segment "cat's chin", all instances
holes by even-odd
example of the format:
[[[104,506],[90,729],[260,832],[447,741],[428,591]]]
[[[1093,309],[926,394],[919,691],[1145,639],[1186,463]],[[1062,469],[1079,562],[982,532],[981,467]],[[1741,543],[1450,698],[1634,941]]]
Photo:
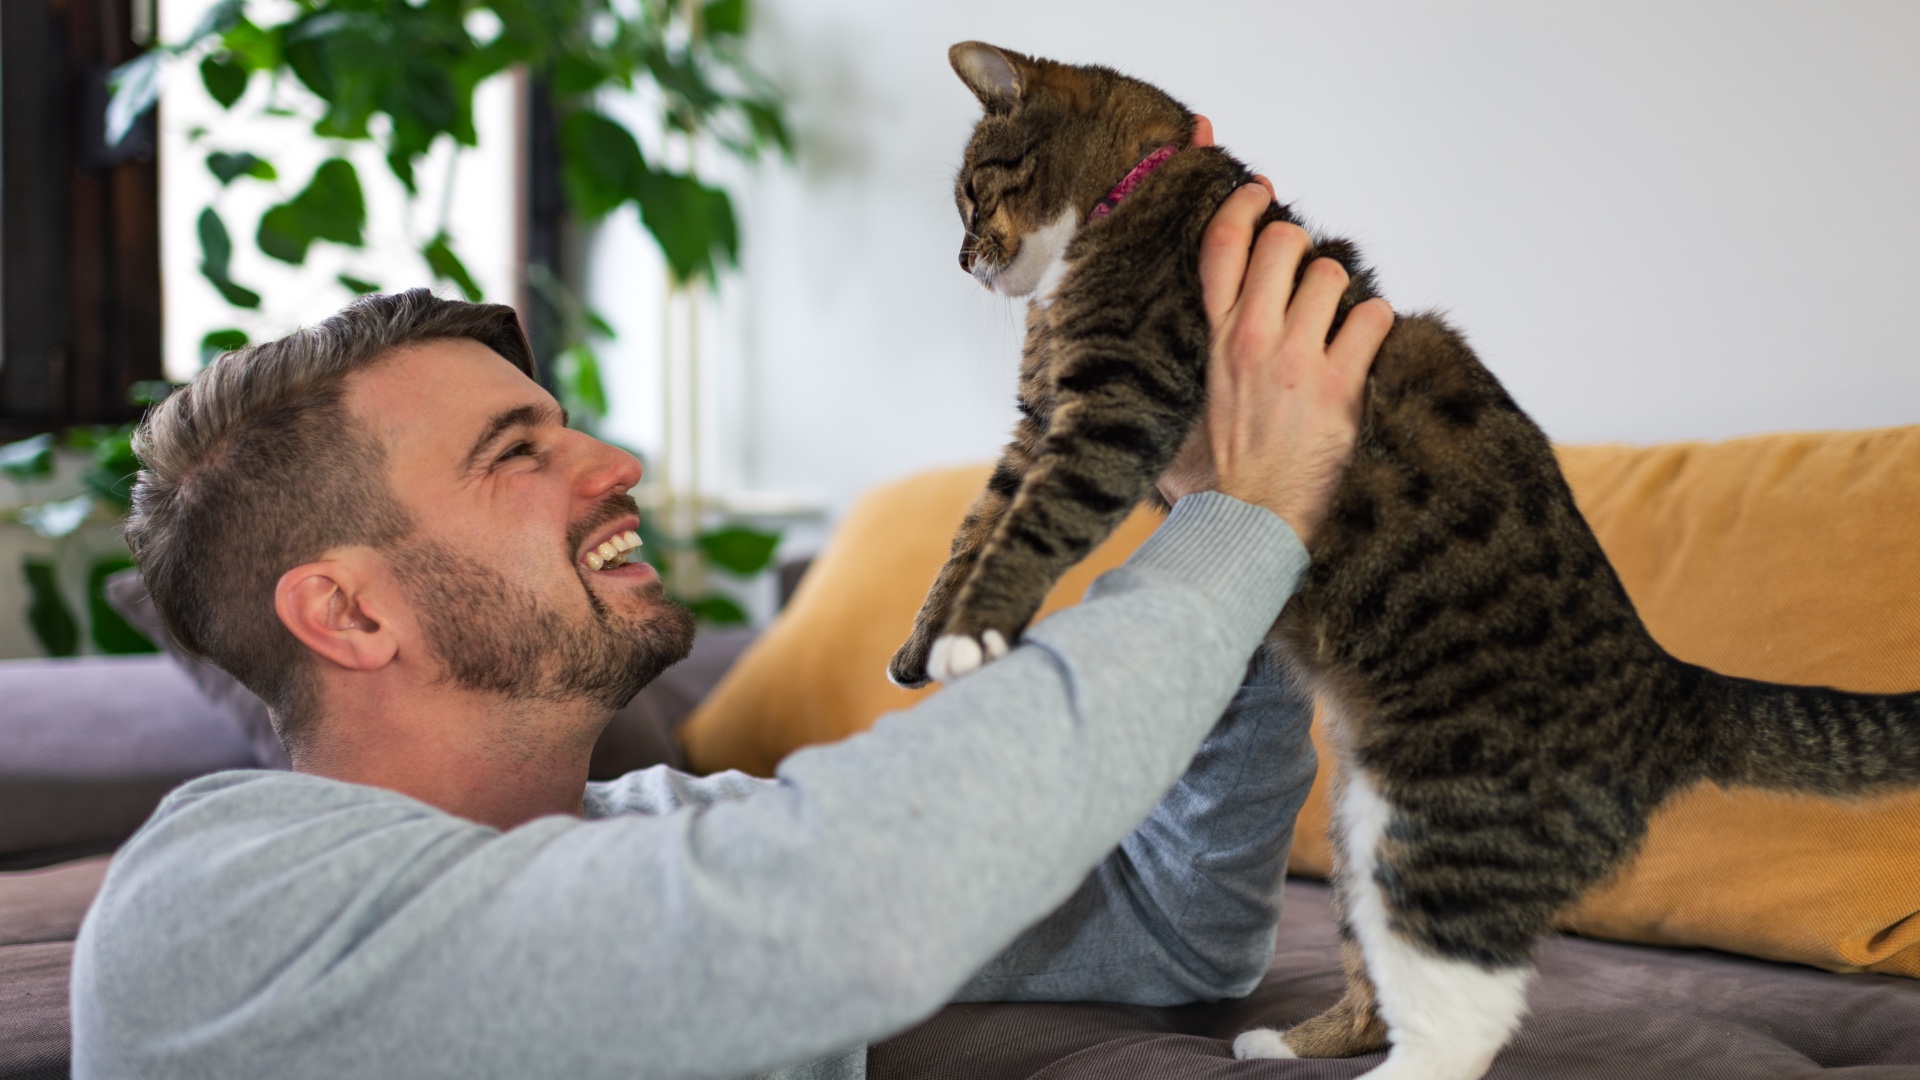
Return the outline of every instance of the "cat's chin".
[[[1049,297],[1065,270],[1065,253],[1079,226],[1079,215],[1069,208],[1047,226],[1023,237],[1017,254],[1011,262],[996,268],[977,268],[975,274],[987,288],[1010,298],[1036,296],[1043,301]]]

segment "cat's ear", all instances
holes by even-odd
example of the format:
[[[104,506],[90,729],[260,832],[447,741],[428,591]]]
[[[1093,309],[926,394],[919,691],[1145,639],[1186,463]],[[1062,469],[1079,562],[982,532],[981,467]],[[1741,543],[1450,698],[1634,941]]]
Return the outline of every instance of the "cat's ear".
[[[1011,55],[993,46],[977,41],[969,41],[954,45],[948,55],[954,70],[989,112],[1009,110],[1020,102],[1023,86],[1022,67]]]

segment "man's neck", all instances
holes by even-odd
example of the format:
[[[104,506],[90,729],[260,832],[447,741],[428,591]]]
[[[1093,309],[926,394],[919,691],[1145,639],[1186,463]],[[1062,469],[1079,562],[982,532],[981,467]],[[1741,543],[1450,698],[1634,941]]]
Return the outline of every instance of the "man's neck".
[[[328,695],[333,705],[319,722],[307,744],[291,754],[296,771],[395,791],[457,816],[504,830],[545,815],[580,815],[592,748],[608,717],[579,704],[508,702],[439,685],[423,688],[431,693]]]

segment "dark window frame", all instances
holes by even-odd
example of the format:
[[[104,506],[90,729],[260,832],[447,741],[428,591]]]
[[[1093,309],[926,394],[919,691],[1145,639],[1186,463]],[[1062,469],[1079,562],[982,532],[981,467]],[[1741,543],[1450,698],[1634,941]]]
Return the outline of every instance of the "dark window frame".
[[[133,6],[154,0],[0,0],[0,441],[80,423],[114,423],[133,418],[139,410],[127,400],[134,382],[162,378],[159,180],[155,149],[156,116],[151,111],[118,147],[106,147],[103,135],[107,72],[145,47],[133,39]]]

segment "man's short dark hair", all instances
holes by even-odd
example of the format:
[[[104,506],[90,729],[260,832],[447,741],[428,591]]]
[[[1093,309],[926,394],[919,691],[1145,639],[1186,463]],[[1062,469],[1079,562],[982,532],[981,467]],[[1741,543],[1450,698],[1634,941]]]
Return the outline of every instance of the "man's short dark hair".
[[[133,438],[142,463],[125,532],[164,626],[182,650],[223,667],[267,703],[277,732],[292,751],[304,740],[317,710],[317,684],[311,656],[275,614],[275,586],[285,571],[343,546],[389,547],[410,533],[414,524],[388,487],[383,446],[348,415],[343,402],[345,380],[405,346],[437,340],[471,339],[487,346],[531,377],[536,373],[530,346],[512,308],[439,299],[424,288],[397,294],[365,296],[316,326],[223,355],[147,415]]]

